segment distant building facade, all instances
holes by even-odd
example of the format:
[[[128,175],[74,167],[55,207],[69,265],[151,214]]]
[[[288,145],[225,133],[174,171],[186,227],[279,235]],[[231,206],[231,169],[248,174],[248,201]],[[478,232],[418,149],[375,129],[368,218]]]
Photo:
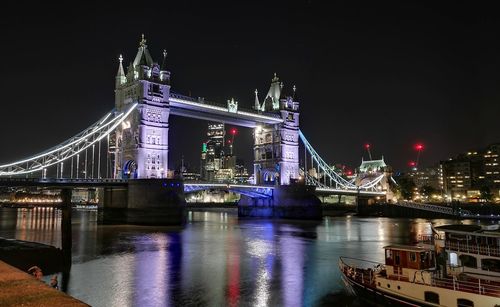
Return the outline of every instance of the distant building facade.
[[[430,187],[441,195],[444,190],[443,173],[442,167],[442,163],[434,167],[428,167],[420,169],[413,170],[406,174],[415,183],[415,187],[418,189],[425,187]]]
[[[472,151],[461,154],[454,158],[441,162],[443,174],[443,188],[446,196],[450,199],[462,200],[480,198],[482,195],[482,191],[489,190],[492,195],[492,200],[500,199],[500,144],[493,144],[482,150]]]
[[[244,183],[248,182],[248,173],[242,164],[244,162],[237,163],[237,159],[232,150],[232,143],[227,146],[225,138],[226,134],[225,125],[221,123],[209,123],[207,131],[207,142],[203,143],[201,155],[200,170],[201,180],[212,182],[237,182]]]

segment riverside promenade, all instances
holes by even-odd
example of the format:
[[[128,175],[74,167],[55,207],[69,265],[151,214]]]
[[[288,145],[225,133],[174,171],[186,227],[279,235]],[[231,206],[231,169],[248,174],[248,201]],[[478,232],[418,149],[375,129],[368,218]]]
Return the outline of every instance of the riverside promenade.
[[[58,290],[52,288],[48,285],[36,279],[32,276],[9,265],[4,262],[0,261],[0,306],[52,306],[56,307],[61,306],[90,306]]]

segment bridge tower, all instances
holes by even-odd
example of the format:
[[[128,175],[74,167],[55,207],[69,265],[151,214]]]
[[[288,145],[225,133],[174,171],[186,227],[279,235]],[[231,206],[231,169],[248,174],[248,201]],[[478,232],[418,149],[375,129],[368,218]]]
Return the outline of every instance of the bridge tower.
[[[115,98],[115,106],[117,111],[125,110],[133,104],[138,103],[137,107],[122,124],[116,130],[115,135],[111,137],[115,147],[114,178],[166,178],[168,169],[168,149],[170,78],[170,72],[166,70],[166,51],[163,52],[163,60],[161,65],[153,61],[148,49],[143,34],[135,60],[129,65],[126,75],[123,67],[121,54],[118,72],[116,77]]]
[[[295,101],[295,85],[293,88],[293,94],[290,96],[285,95],[283,89],[283,84],[275,74],[271,82],[270,88],[262,104],[259,102],[257,90],[255,100],[255,109],[261,112],[270,112],[278,114],[284,121],[282,124],[274,125],[265,125],[256,127],[254,133],[254,170],[255,184],[271,184],[288,185],[299,177],[299,102]]]

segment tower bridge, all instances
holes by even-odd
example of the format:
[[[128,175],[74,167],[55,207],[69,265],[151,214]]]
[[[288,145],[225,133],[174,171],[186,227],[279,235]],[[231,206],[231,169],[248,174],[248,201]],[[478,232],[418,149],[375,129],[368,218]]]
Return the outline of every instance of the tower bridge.
[[[51,184],[71,186],[93,184],[109,189],[104,192],[105,198],[118,208],[145,207],[157,213],[161,199],[138,200],[138,193],[144,193],[147,186],[156,186],[158,191],[166,184],[169,174],[168,156],[169,152],[169,115],[188,117],[241,126],[254,129],[254,141],[253,186],[226,185],[217,187],[236,190],[246,197],[247,208],[253,207],[257,201],[260,206],[276,206],[273,202],[283,202],[289,206],[304,207],[292,198],[302,199],[303,195],[314,192],[315,186],[318,193],[349,194],[372,196],[386,195],[389,190],[390,174],[382,173],[376,176],[365,176],[363,181],[351,181],[335,171],[314,149],[300,129],[299,120],[300,112],[299,103],[295,98],[295,86],[288,93],[276,73],[264,99],[260,100],[256,89],[253,109],[242,108],[236,100],[230,99],[223,103],[185,96],[171,91],[171,74],[167,67],[166,51],[160,63],[153,61],[143,36],[134,60],[125,71],[121,54],[115,84],[115,108],[89,127],[66,141],[43,152],[15,162],[0,165],[0,177],[15,178],[26,176],[25,184],[48,185],[47,177],[55,177]],[[183,192],[190,192],[196,189],[215,187],[214,183],[201,184],[185,183]],[[170,192],[157,192],[160,196],[182,201],[183,196],[175,197]],[[300,164],[299,146],[304,147],[303,168]],[[120,201],[131,204],[131,199],[140,204],[130,205],[116,204]],[[129,191],[125,192],[115,185],[125,185]],[[308,169],[315,169],[316,177],[310,174]],[[40,178],[33,181],[29,178]]]

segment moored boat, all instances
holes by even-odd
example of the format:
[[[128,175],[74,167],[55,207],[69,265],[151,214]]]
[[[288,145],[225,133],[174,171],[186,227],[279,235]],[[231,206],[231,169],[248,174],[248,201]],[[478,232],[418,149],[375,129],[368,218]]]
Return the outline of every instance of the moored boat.
[[[427,244],[415,245],[390,245],[385,247],[385,263],[380,263],[352,258],[340,257],[339,266],[342,276],[347,288],[362,299],[376,305],[389,306],[436,306],[471,307],[475,306],[500,307],[500,232],[498,228],[485,228],[478,226],[460,225],[437,226],[436,231],[444,232],[444,235],[435,234]]]

